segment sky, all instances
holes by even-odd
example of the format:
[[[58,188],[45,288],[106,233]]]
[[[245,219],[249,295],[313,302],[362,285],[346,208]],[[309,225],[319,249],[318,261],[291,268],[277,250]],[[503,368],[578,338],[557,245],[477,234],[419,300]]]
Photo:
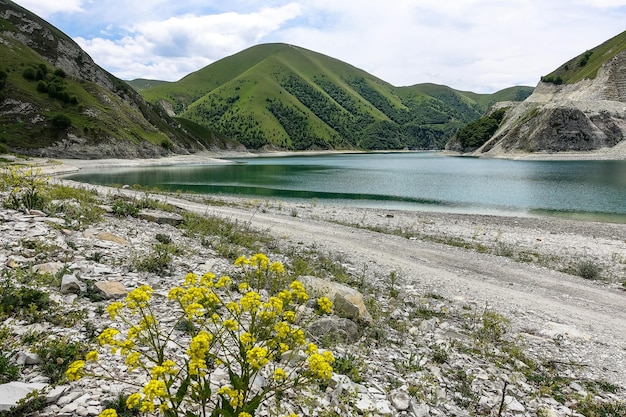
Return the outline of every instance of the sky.
[[[405,86],[428,82],[446,85],[459,90],[488,93],[516,85],[535,86],[542,75],[548,74],[565,62],[626,30],[626,0],[300,0],[55,0],[18,0],[14,2],[42,17],[74,39],[98,64],[121,79],[146,78],[173,81],[216,61],[258,44],[277,42],[289,43],[336,58],[366,71],[396,86]]]

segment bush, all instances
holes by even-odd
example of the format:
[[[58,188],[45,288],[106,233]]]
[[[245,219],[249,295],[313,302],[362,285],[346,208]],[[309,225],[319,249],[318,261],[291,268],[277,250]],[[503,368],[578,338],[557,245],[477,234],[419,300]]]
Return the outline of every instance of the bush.
[[[50,382],[55,383],[62,382],[69,365],[85,353],[84,343],[68,341],[65,337],[61,339],[49,339],[41,343],[36,349],[36,353],[42,360],[40,367],[43,374],[50,378]]]
[[[5,202],[5,206],[17,210],[25,209],[30,210],[32,209],[43,210],[45,201],[43,192],[48,184],[48,177],[43,177],[39,169],[29,168],[24,170],[16,166],[10,166],[6,168],[4,175],[0,176],[0,189],[9,190],[9,196]]]
[[[67,128],[71,126],[72,123],[70,118],[68,116],[61,114],[52,117],[51,122],[53,127],[57,129],[62,130]],[[49,86],[48,95],[52,90],[53,86]]]
[[[574,274],[579,276],[585,279],[592,280],[596,280],[600,279],[602,269],[595,263],[589,260],[583,260],[576,265],[574,269]]]
[[[134,202],[130,202],[123,199],[118,198],[113,201],[112,209],[114,214],[119,217],[135,216],[139,213],[140,209]]]
[[[308,323],[307,318],[301,317],[303,304],[309,299],[301,283],[294,281],[287,289],[264,299],[252,281],[246,281],[248,275],[256,276],[257,269],[261,269],[261,275],[270,274],[270,278],[285,274],[281,264],[271,262],[263,255],[259,254],[249,258],[240,258],[236,264],[244,268],[243,281],[236,286],[229,277],[217,277],[209,272],[200,277],[192,273],[187,274],[183,284],[169,290],[170,317],[165,328],[154,315],[153,310],[153,297],[153,288],[144,285],[130,292],[124,302],[113,302],[106,309],[116,323],[115,327],[105,329],[98,338],[100,345],[124,356],[129,378],[138,382],[138,373],[144,374],[148,382],[138,391],[128,396],[125,407],[143,412],[159,411],[166,416],[205,415],[231,417],[252,416],[265,399],[280,395],[288,390],[301,389],[331,377],[334,358],[330,351],[320,352],[314,344],[307,342],[301,325]],[[83,376],[93,376],[111,379],[108,366],[118,368],[115,364],[98,362],[99,351],[90,351],[83,360],[72,363],[66,373],[69,380],[76,380]],[[219,372],[228,375],[229,383],[220,387],[213,387],[211,380],[212,373]],[[330,300],[324,298],[317,301],[325,312],[330,311]],[[191,322],[193,326],[185,325],[188,337],[175,328],[185,321]],[[261,389],[252,387],[260,380],[264,381]],[[127,329],[124,336],[118,328]]]

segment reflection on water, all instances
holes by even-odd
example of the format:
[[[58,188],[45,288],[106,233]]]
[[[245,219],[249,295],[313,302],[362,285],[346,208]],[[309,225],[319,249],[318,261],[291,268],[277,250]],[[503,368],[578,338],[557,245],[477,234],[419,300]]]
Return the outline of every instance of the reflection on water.
[[[596,215],[615,215],[626,218],[626,161],[519,161],[450,157],[445,157],[435,153],[386,153],[382,154],[361,154],[234,159],[235,164],[168,166],[164,167],[100,169],[96,172],[85,171],[69,177],[74,180],[102,184],[138,184],[173,191],[177,190],[211,194],[219,193],[263,197],[273,197],[309,200],[314,198],[332,204],[425,210],[437,210],[480,213],[583,213]]]

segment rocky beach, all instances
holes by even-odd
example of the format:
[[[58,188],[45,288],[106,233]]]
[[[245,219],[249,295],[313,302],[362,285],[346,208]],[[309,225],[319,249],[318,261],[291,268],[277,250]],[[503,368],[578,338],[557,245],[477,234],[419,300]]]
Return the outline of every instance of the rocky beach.
[[[75,322],[16,314],[4,319],[5,338],[2,347],[19,366],[19,376],[11,389],[23,392],[38,388],[47,393],[47,404],[36,413],[42,416],[98,415],[108,402],[128,391],[123,358],[104,354],[120,381],[108,382],[88,378],[54,385],[42,371],[42,364],[55,358],[37,357],[35,340],[62,338],[93,345],[93,335],[111,324],[103,307],[141,285],[150,285],[161,298],[189,272],[237,276],[232,257],[260,252],[284,263],[291,272],[305,258],[309,264],[300,275],[315,276],[348,287],[362,296],[357,315],[336,306],[331,329],[308,335],[319,344],[329,331],[337,335],[328,348],[343,360],[322,392],[288,392],[282,401],[280,414],[267,403],[257,415],[280,415],[292,411],[299,415],[442,416],[491,415],[530,416],[578,416],[601,408],[626,411],[626,315],[626,225],[549,217],[509,217],[417,212],[327,206],[314,201],[306,203],[195,195],[163,194],[74,183],[55,176],[98,163],[109,166],[115,162],[67,161],[40,166],[53,176],[50,183],[91,193],[103,216],[90,223],[68,209],[26,211],[0,208],[0,257],[5,279],[23,272],[58,277],[59,283],[45,286],[57,314],[81,316]],[[224,237],[190,232],[188,213],[232,225],[234,233],[258,233],[249,245]],[[158,236],[176,246],[167,265],[159,270],[143,268],[141,260],[153,257]],[[57,199],[55,207],[80,206],[79,201]],[[120,209],[120,200],[138,209],[124,214]],[[168,310],[164,303],[158,314],[166,322]],[[11,192],[6,189],[0,196],[5,202]],[[198,156],[193,162],[207,161],[206,156]],[[224,383],[216,373],[216,386]]]

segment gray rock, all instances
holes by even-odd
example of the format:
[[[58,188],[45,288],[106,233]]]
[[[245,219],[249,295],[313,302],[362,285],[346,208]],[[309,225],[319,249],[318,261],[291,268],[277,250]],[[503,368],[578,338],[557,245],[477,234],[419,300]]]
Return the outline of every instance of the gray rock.
[[[307,330],[313,335],[317,337],[330,338],[330,339],[338,342],[351,343],[356,342],[359,338],[358,326],[353,321],[344,318],[330,317],[322,317],[311,324]]]
[[[94,285],[104,297],[108,299],[113,299],[125,297],[128,292],[123,283],[116,281],[97,281]]]
[[[35,390],[41,390],[47,386],[46,384],[38,383],[26,383],[14,381],[9,383],[0,385],[0,411],[5,411],[16,405],[19,401]]]
[[[410,397],[407,392],[398,390],[393,392],[389,394],[389,399],[391,403],[396,410],[402,411],[407,410],[410,406],[411,401]]]
[[[305,286],[310,295],[317,297],[325,296],[334,302],[340,305],[334,307],[335,313],[339,315],[346,314],[345,318],[352,318],[347,316],[354,316],[355,308],[358,308],[358,320],[366,324],[371,324],[373,320],[364,303],[362,294],[358,291],[345,285],[322,279],[310,276],[302,276],[297,279]]]
[[[60,291],[62,294],[66,294],[73,293],[78,294],[85,290],[85,285],[78,280],[78,278],[73,274],[69,275],[65,275],[62,277]]]
[[[167,224],[175,226],[181,224],[184,220],[182,216],[176,213],[172,213],[158,210],[144,209],[138,213],[138,217],[144,220],[154,222],[158,224]]]
[[[32,270],[40,274],[44,274],[48,273],[54,275],[58,274],[65,266],[65,264],[60,262],[48,262],[43,264],[35,265]]]

